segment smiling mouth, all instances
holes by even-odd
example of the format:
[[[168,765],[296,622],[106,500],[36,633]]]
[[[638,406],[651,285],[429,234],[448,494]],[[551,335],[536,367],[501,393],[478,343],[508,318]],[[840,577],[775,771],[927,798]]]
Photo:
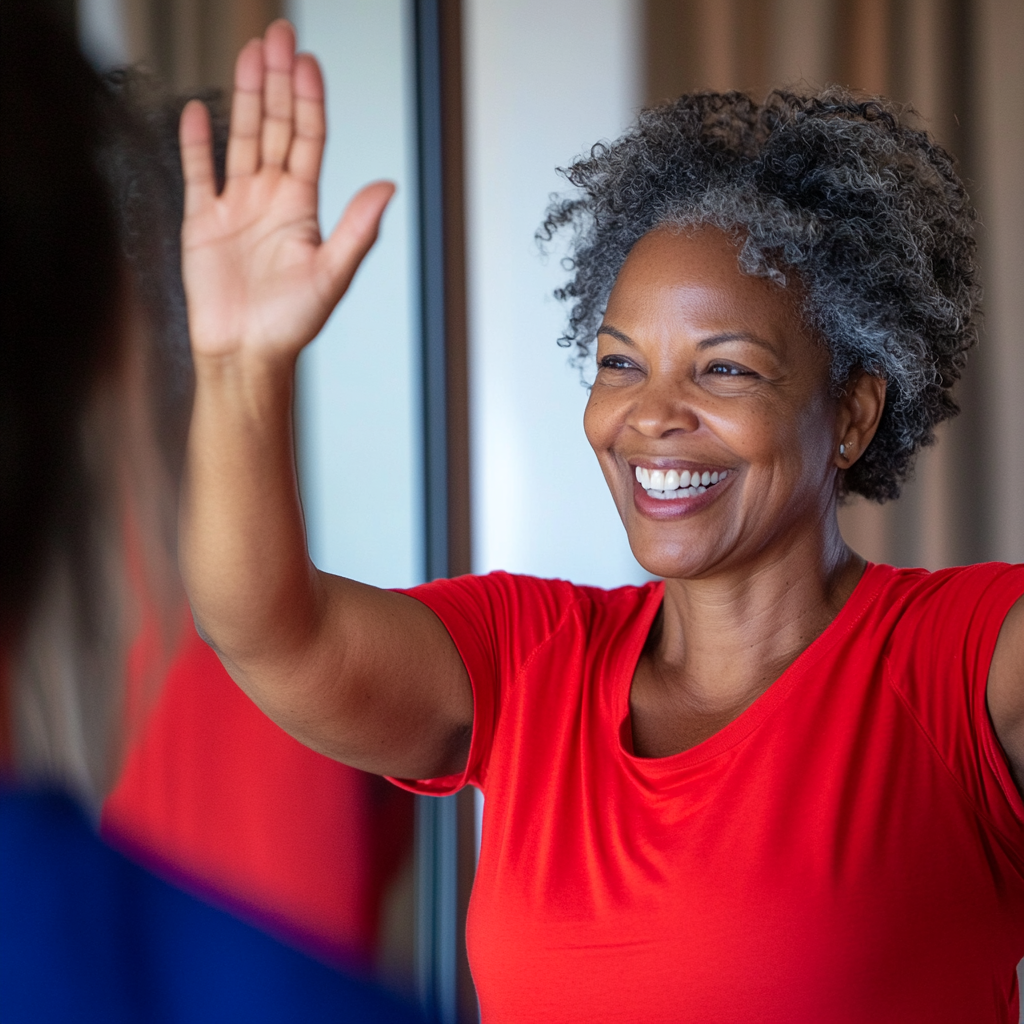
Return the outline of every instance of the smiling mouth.
[[[729,471],[702,471],[651,470],[637,465],[635,472],[636,478],[649,497],[659,500],[669,501],[697,497],[727,478]]]

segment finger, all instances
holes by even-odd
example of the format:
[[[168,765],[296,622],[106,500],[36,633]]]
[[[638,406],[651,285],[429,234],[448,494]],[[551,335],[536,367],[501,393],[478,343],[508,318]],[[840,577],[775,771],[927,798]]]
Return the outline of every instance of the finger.
[[[292,77],[295,47],[295,35],[291,24],[280,18],[269,26],[264,37],[263,48],[266,71],[263,88],[264,115],[262,128],[261,159],[264,165],[282,167],[287,157],[293,134],[293,92]]]
[[[321,247],[319,256],[320,270],[325,279],[325,291],[336,303],[344,293],[363,259],[376,240],[382,215],[395,190],[393,182],[379,181],[366,186],[351,200],[330,237]]]
[[[209,113],[204,103],[198,100],[192,100],[183,108],[179,128],[179,141],[185,189],[184,212],[186,217],[200,211],[216,199],[216,183],[214,172],[212,149],[212,136]]]
[[[300,54],[296,59],[293,77],[295,98],[295,133],[288,156],[288,171],[301,180],[314,184],[318,181],[326,134],[323,82],[319,66],[315,58],[308,54]]]
[[[240,51],[236,64],[229,137],[226,160],[226,176],[230,178],[254,174],[259,169],[260,137],[262,114],[262,90],[264,74],[263,46],[259,39],[253,39]]]

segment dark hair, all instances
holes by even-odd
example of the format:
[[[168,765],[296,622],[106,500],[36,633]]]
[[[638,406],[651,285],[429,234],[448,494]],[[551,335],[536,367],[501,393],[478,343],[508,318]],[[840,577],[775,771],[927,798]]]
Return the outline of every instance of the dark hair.
[[[55,535],[75,531],[83,510],[75,499],[83,469],[75,441],[84,407],[102,369],[111,362],[117,347],[116,315],[120,273],[116,221],[100,166],[100,148],[111,132],[111,104],[107,92],[66,31],[29,0],[5,0],[0,9],[0,265],[0,552],[0,642],[9,638],[31,600],[47,542]]]
[[[150,396],[163,454],[175,477],[181,469],[194,384],[181,265],[180,238],[184,204],[184,187],[177,130],[183,108],[192,95],[171,95],[145,67],[121,67],[105,74],[103,82],[116,104],[119,130],[101,154],[102,168],[115,201],[121,250],[149,329],[148,368],[151,379]],[[228,125],[219,91],[206,91],[195,94],[211,108],[215,167],[220,188],[223,184]]]
[[[566,227],[572,231],[571,280],[555,294],[571,304],[568,327],[560,344],[576,344],[578,361],[587,359],[613,282],[634,243],[658,225],[714,225],[739,237],[741,270],[785,283],[795,273],[804,288],[804,316],[830,349],[833,386],[840,390],[858,367],[887,379],[888,391],[882,421],[870,446],[844,476],[842,488],[881,502],[897,496],[918,448],[933,441],[935,425],[959,412],[951,391],[976,340],[980,293],[976,278],[973,210],[949,154],[883,98],[860,100],[843,89],[832,87],[814,96],[774,91],[762,105],[740,92],[692,94],[642,112],[636,125],[614,143],[597,145],[563,172],[577,193],[553,202],[538,236],[544,242]]]
[[[127,651],[141,610],[160,632],[152,660],[133,678],[138,707],[161,678],[160,655],[169,655],[178,634],[182,597],[175,567],[175,478],[182,459],[192,380],[179,250],[183,193],[176,129],[183,100],[167,98],[146,74],[132,69],[99,78],[81,57],[70,34],[47,18],[35,0],[4,0],[2,52],[3,351],[0,384],[0,508],[4,563],[0,653],[8,662],[15,763],[20,776],[61,782],[95,805],[115,778],[128,705],[123,704]],[[225,134],[222,118],[214,123],[222,165]]]

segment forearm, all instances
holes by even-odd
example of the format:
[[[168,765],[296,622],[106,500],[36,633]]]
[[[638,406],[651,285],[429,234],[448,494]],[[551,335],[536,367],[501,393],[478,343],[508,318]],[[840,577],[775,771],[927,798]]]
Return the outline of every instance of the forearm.
[[[197,621],[221,654],[243,672],[295,656],[317,633],[320,601],[317,575],[308,557],[295,470],[291,411],[294,383],[293,359],[232,356],[196,358],[196,392],[189,436],[180,515],[181,570]]]

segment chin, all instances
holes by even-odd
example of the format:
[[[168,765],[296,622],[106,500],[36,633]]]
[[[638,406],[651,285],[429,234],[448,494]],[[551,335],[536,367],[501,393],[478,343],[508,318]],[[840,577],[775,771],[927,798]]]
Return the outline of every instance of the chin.
[[[704,575],[715,567],[720,560],[719,555],[703,546],[672,544],[633,543],[631,538],[631,549],[636,559],[644,570],[654,576],[662,578],[693,578]]]

